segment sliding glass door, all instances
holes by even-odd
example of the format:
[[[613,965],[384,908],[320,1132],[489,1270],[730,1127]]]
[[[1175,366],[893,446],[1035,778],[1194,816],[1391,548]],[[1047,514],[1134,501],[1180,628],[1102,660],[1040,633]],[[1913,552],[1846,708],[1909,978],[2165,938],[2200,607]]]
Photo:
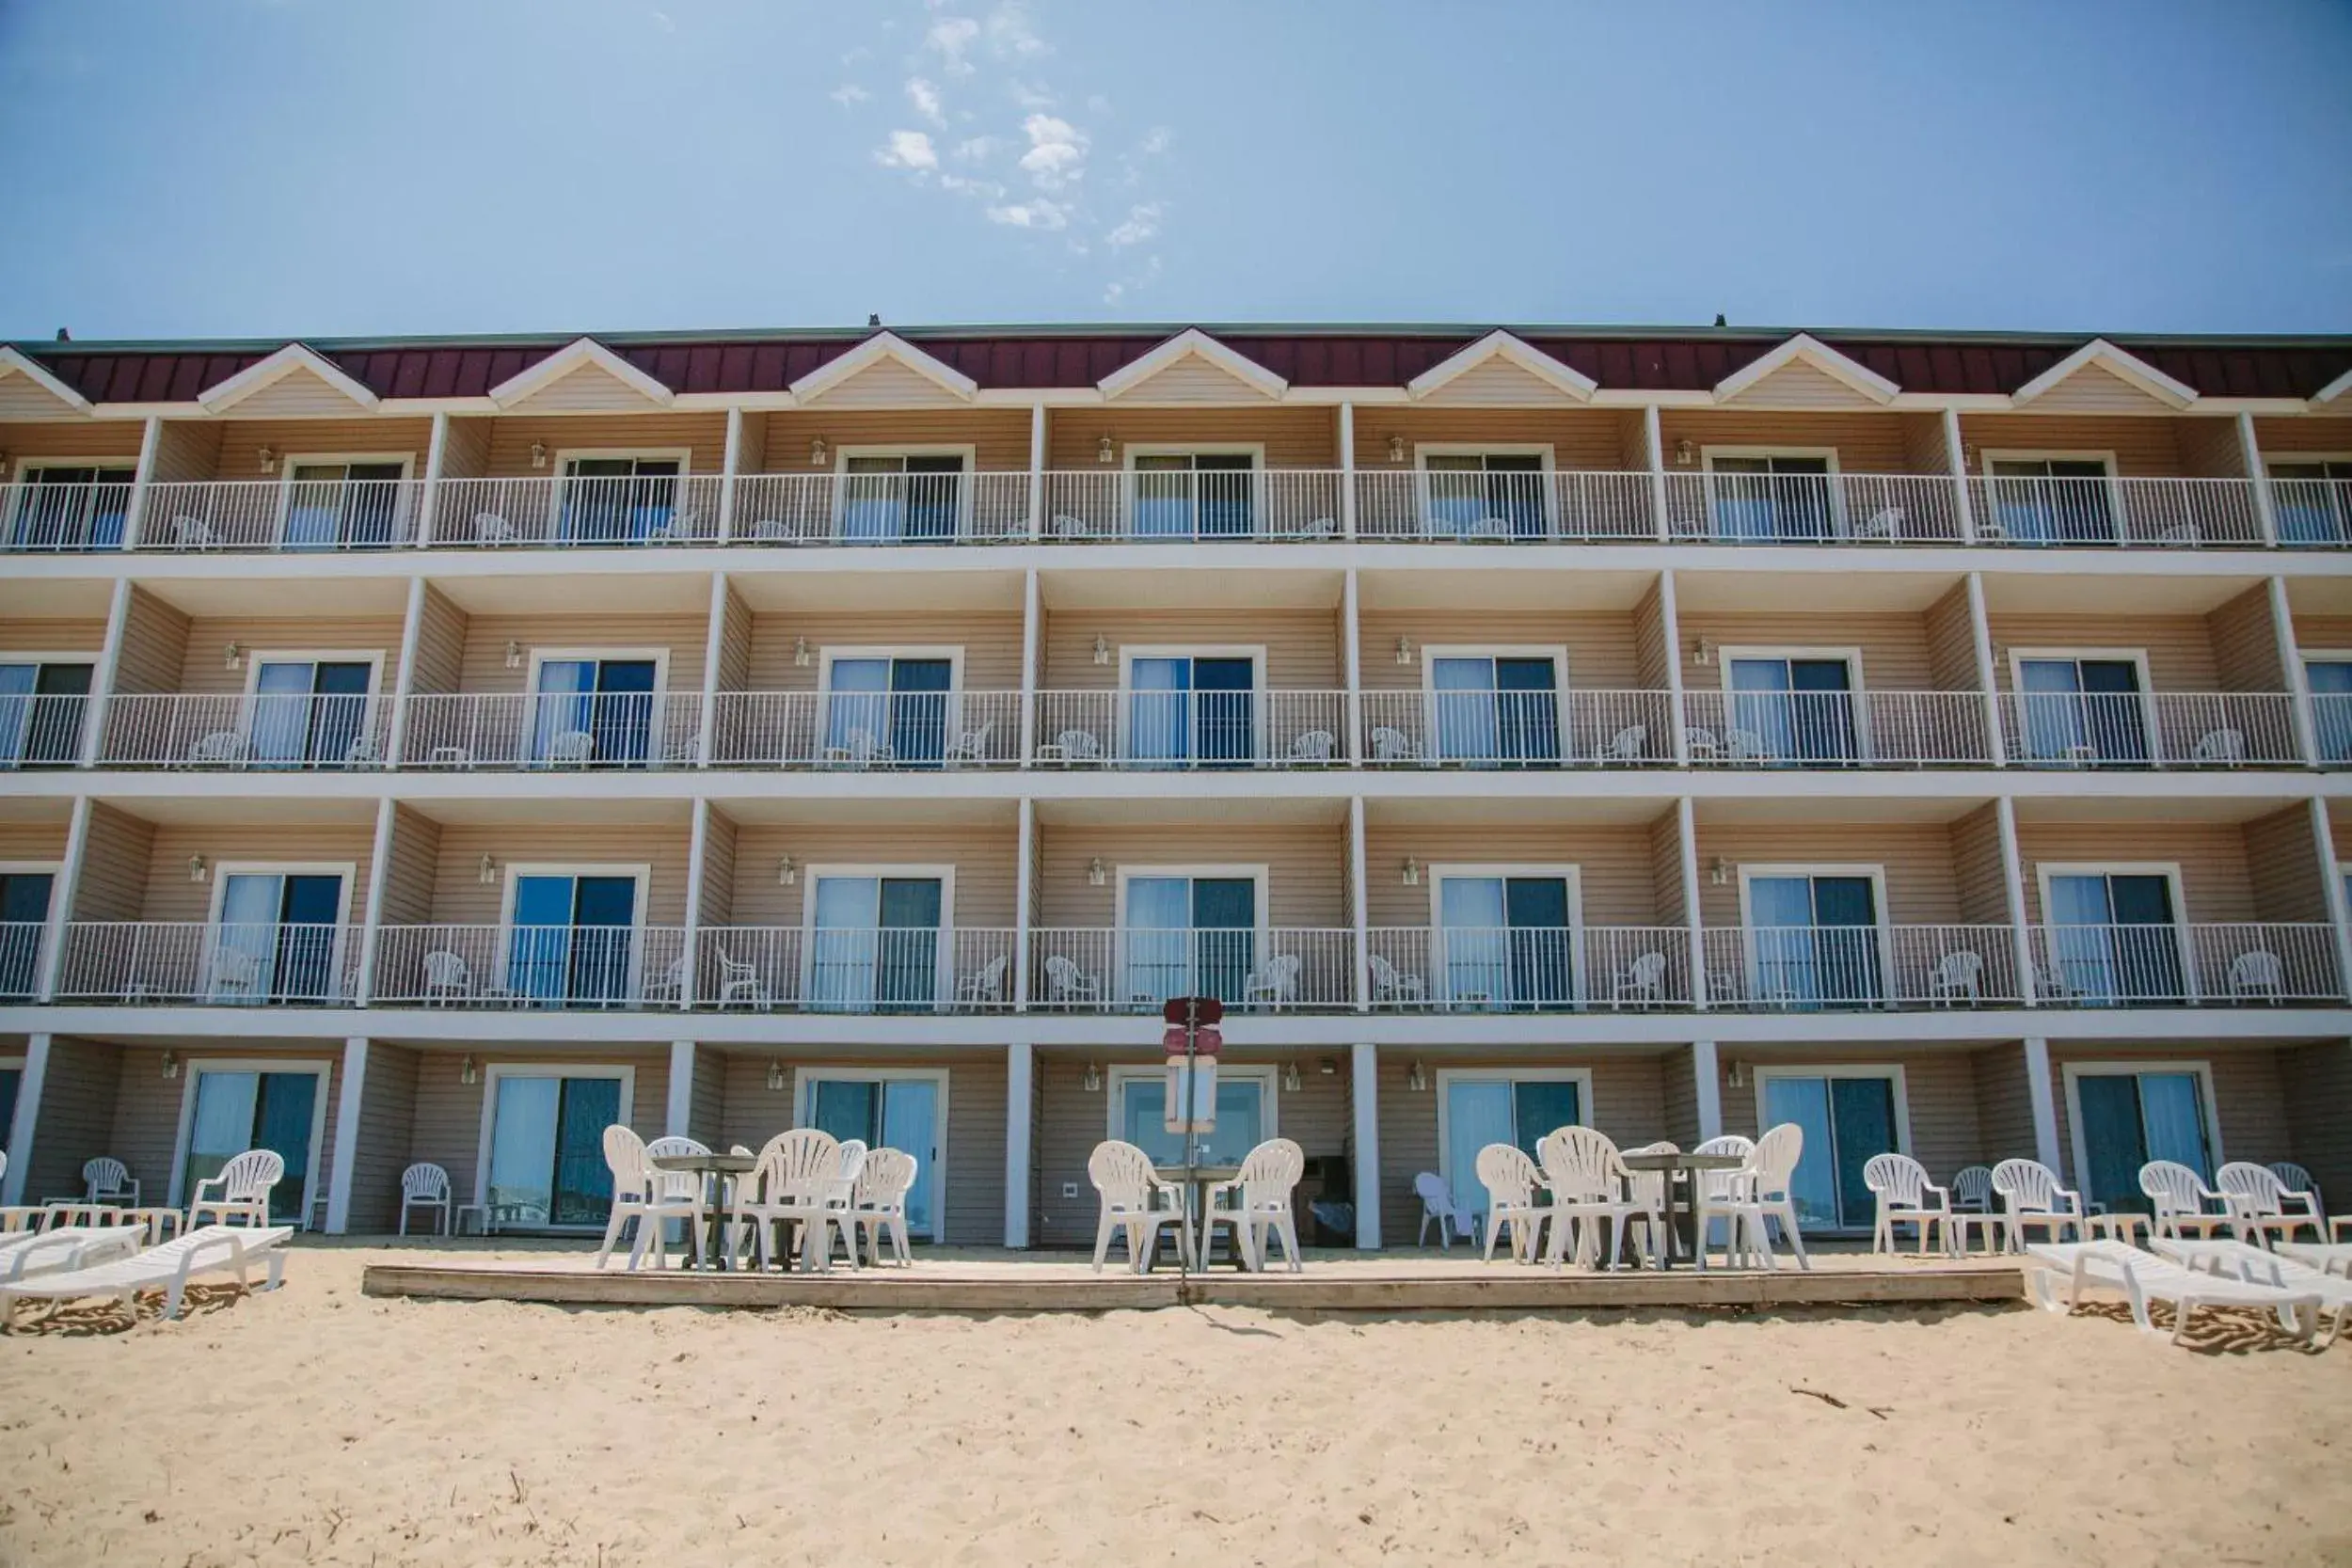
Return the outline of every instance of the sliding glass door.
[[[815,882],[806,990],[813,1007],[848,1012],[930,1010],[941,995],[942,927],[946,905],[943,880],[937,878],[822,875]]]
[[[135,477],[135,466],[125,461],[119,465],[59,465],[24,467],[13,491],[16,511],[8,521],[8,546],[16,550],[80,551],[116,549],[122,546]]]
[[[2187,1165],[2209,1183],[2213,1168],[2201,1081],[2196,1071],[2078,1071],[2073,1080],[2079,1121],[2078,1145],[2085,1168],[2080,1174],[2087,1201],[2105,1205],[2109,1212],[2150,1211],[2151,1205],[2138,1185],[2139,1168],[2149,1161],[2165,1160]]]
[[[2279,540],[2281,544],[2337,545],[2352,539],[2352,459],[2278,461],[2269,466]]]
[[[1445,1115],[1445,1135],[1442,1146],[1443,1172],[1452,1193],[1482,1213],[1487,1212],[1487,1193],[1477,1176],[1476,1156],[1490,1144],[1508,1144],[1534,1158],[1537,1141],[1561,1127],[1583,1124],[1581,1082],[1566,1076],[1525,1076],[1482,1071],[1440,1071],[1441,1099]]]
[[[1227,1068],[1221,1068],[1217,1078],[1216,1125],[1211,1132],[1196,1135],[1196,1164],[1234,1165],[1271,1133],[1274,1088],[1271,1069]],[[1119,1070],[1114,1073],[1116,1125],[1112,1135],[1145,1149],[1156,1166],[1166,1168],[1184,1164],[1184,1135],[1167,1131],[1167,1083],[1164,1071],[1156,1069]]]
[[[2003,537],[2013,543],[2079,544],[2114,542],[2120,535],[2107,467],[2103,459],[2019,458],[1992,460],[1989,465],[1995,524]]]
[[[40,957],[55,880],[53,872],[0,872],[0,999],[25,1000],[37,994],[40,979]]]
[[[888,762],[902,766],[939,766],[945,757],[949,733],[953,661],[944,657],[864,657],[834,658],[827,665],[825,754],[859,764]]]
[[[1884,1001],[1876,889],[1869,876],[1753,875],[1745,882],[1756,1000],[1785,1006],[1870,1006]]]
[[[246,1004],[330,1002],[343,997],[340,970],[343,911],[343,879],[340,874],[256,871],[223,871],[207,992],[212,1001]]]
[[[846,539],[866,542],[952,540],[960,531],[964,467],[962,455],[858,455],[844,457],[839,532]]]
[[[1561,760],[1559,667],[1554,657],[1539,656],[1435,656],[1429,661],[1435,755],[1439,759],[1503,767],[1549,765]]]
[[[1563,876],[1446,875],[1439,879],[1438,901],[1443,948],[1443,1000],[1451,1006],[1507,1010],[1572,1006],[1580,996],[1568,879]]]
[[[938,1198],[941,1191],[941,1103],[945,1076],[882,1076],[822,1069],[803,1076],[800,1124],[818,1128],[838,1140],[860,1139],[871,1148],[888,1147],[912,1155],[917,1162],[917,1181],[906,1197],[909,1231],[937,1241],[940,1237]]]
[[[365,660],[264,659],[256,662],[251,701],[250,754],[256,766],[336,765],[352,759],[360,738],[370,735],[369,714],[373,668]]]
[[[1875,1221],[1875,1200],[1862,1179],[1867,1161],[1880,1154],[1899,1151],[1894,1077],[1883,1072],[1809,1075],[1773,1070],[1759,1076],[1765,1126],[1794,1123],[1804,1131],[1804,1145],[1790,1189],[1802,1229],[1867,1229]]]
[[[2034,657],[2017,660],[2023,734],[2027,756],[2033,760],[2103,764],[2144,764],[2149,758],[2146,708],[2136,660],[2061,657]]]
[[[531,755],[533,761],[586,766],[639,766],[653,758],[658,663],[650,658],[547,658],[538,666]]]
[[[2052,966],[2066,1000],[2094,1004],[2184,1000],[2186,994],[2170,879],[2162,873],[2089,873],[2050,874],[2046,881]]]
[[[1823,456],[1761,455],[1754,456],[1713,456],[1708,459],[1716,536],[1749,541],[1819,541],[1834,537],[1829,458]]]
[[[2328,764],[2352,763],[2352,658],[2313,658],[2306,661],[2306,674],[2312,705],[2318,760]]]
[[[1844,657],[1740,657],[1730,659],[1729,723],[1755,738],[1749,744],[1765,758],[1806,766],[1855,761],[1858,752],[1851,670]]]
[[[1125,880],[1122,936],[1127,1002],[1154,1007],[1169,997],[1214,994],[1232,1006],[1244,1001],[1247,978],[1256,966],[1258,916],[1255,879],[1250,878],[1138,875]]]
[[[362,462],[306,463],[293,465],[289,477],[283,544],[289,548],[385,548],[401,542],[402,483],[406,471],[403,462]]]
[[[1430,531],[1444,536],[1541,538],[1548,531],[1544,459],[1539,453],[1456,453],[1426,455],[1423,462]]]
[[[667,535],[675,519],[683,465],[677,458],[621,457],[565,459],[558,536],[564,542],[628,545]]]
[[[1136,657],[1130,661],[1127,704],[1127,754],[1130,759],[1175,767],[1247,765],[1256,754],[1255,658],[1248,657],[1176,656]]]
[[[1248,536],[1254,531],[1254,456],[1249,453],[1142,453],[1134,458],[1134,533],[1148,536]]]
[[[485,1199],[490,1224],[498,1228],[600,1227],[609,1216],[612,1194],[611,1173],[601,1152],[604,1129],[623,1120],[622,1082],[614,1076],[494,1075],[494,1101]]]
[[[508,988],[520,1001],[545,1006],[620,1006],[635,994],[636,929],[638,884],[635,876],[552,873],[516,875],[514,883],[509,936]]]
[[[326,1074],[314,1070],[280,1071],[209,1069],[199,1063],[193,1069],[192,1104],[179,1203],[193,1201],[197,1181],[215,1178],[235,1155],[256,1148],[274,1150],[285,1161],[283,1177],[270,1191],[271,1218],[296,1224],[303,1221],[306,1191],[316,1155]]]

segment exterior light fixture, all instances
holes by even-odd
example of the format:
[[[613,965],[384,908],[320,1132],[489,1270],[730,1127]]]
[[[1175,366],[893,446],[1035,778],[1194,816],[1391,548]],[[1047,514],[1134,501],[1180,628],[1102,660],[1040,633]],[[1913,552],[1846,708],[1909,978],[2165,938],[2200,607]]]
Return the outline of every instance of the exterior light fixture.
[[[1088,879],[1089,885],[1099,887],[1106,884],[1106,872],[1103,860],[1098,856],[1090,859],[1088,869]]]
[[[534,441],[530,448],[531,466],[535,469],[546,467],[548,463],[548,452],[544,443]]]
[[[205,858],[201,853],[190,855],[188,860],[189,879],[192,883],[203,883],[208,879],[209,872]]]
[[[1719,855],[1714,858],[1710,869],[1710,881],[1717,886],[1728,885],[1732,878],[1732,867],[1725,858]]]
[[[787,854],[780,858],[778,868],[778,884],[787,886],[795,884],[798,879],[799,871],[791,856]]]
[[[1677,440],[1675,446],[1675,460],[1677,467],[1691,467],[1695,463],[1697,454],[1693,442],[1686,437]]]
[[[476,1059],[470,1053],[462,1057],[460,1072],[461,1083],[469,1086],[480,1082],[480,1069]]]
[[[785,1074],[779,1058],[772,1057],[768,1067],[765,1080],[767,1088],[771,1092],[782,1092],[786,1085]]]
[[[1735,1088],[1744,1088],[1748,1082],[1747,1065],[1742,1061],[1735,1060],[1729,1065],[1728,1075],[1728,1085]]]
[[[480,857],[478,867],[478,882],[482,885],[494,885],[497,880],[497,865],[491,854],[485,853]]]
[[[1424,1092],[1429,1085],[1424,1067],[1421,1060],[1415,1059],[1410,1066],[1407,1082],[1408,1088],[1415,1092]]]
[[[1097,451],[1098,464],[1106,466],[1112,464],[1116,457],[1116,449],[1112,436],[1106,433],[1098,439]]]
[[[1302,1086],[1301,1077],[1296,1063],[1294,1061],[1286,1066],[1281,1082],[1283,1091],[1293,1093],[1299,1092]]]
[[[1401,666],[1410,666],[1414,661],[1414,646],[1408,637],[1400,634],[1396,641],[1396,662]]]
[[[1090,1093],[1100,1092],[1102,1088],[1102,1076],[1099,1067],[1090,1061],[1086,1068],[1082,1083],[1083,1091]]]
[[[1701,638],[1695,641],[1692,652],[1693,661],[1700,666],[1711,666],[1715,660],[1715,645],[1710,639]]]
[[[1098,635],[1092,645],[1092,660],[1097,665],[1108,665],[1111,661],[1111,647],[1104,636]]]
[[[1393,464],[1402,464],[1406,458],[1405,442],[1400,435],[1391,435],[1387,444],[1389,461]]]
[[[1319,1057],[1318,1067],[1319,1074],[1325,1076],[1336,1076],[1338,1071],[1338,1063],[1337,1058],[1329,1056]]]
[[[1407,886],[1417,886],[1421,884],[1422,867],[1417,859],[1408,856],[1403,863],[1401,877],[1402,884]]]
[[[517,641],[510,640],[506,645],[504,653],[505,667],[509,669],[519,669],[523,662],[523,650]]]
[[[818,436],[811,440],[809,461],[812,467],[822,468],[828,465],[830,457],[828,443],[822,436]]]
[[[265,445],[259,448],[258,454],[260,469],[264,473],[272,473],[276,471],[277,462],[277,454],[273,448]]]
[[[162,1076],[167,1080],[178,1079],[181,1069],[181,1062],[177,1052],[167,1049],[163,1053],[161,1063]]]
[[[224,652],[224,667],[230,670],[242,669],[244,659],[244,650],[239,642],[232,641],[226,644]]]
[[[808,668],[812,661],[812,652],[805,637],[796,637],[793,652],[793,662],[797,668]]]

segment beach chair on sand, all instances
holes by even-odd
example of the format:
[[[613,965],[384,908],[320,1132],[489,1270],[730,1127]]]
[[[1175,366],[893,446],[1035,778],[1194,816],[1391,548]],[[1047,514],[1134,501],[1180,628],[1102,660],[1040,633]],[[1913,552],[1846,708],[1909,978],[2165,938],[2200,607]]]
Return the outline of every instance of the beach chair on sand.
[[[2151,1243],[2158,1255],[2193,1270],[2201,1270],[2298,1293],[2315,1293],[2330,1321],[2323,1345],[2340,1338],[2352,1309],[2352,1281],[2305,1262],[2236,1239],[2156,1238]]]
[[[138,1224],[88,1227],[70,1226],[40,1232],[24,1231],[0,1238],[0,1283],[77,1269],[136,1253],[148,1227]]]
[[[160,1290],[166,1292],[165,1319],[177,1317],[189,1281],[199,1275],[233,1272],[241,1287],[251,1290],[249,1269],[256,1260],[267,1259],[266,1289],[276,1289],[281,1282],[284,1256],[281,1244],[293,1234],[293,1227],[207,1226],[127,1259],[0,1284],[0,1329],[12,1327],[17,1303],[24,1299],[70,1300],[108,1295],[129,1305],[141,1291]]]
[[[2299,1341],[2308,1342],[2316,1332],[2322,1302],[2316,1291],[2286,1290],[2198,1271],[2119,1241],[2030,1243],[2024,1248],[2027,1286],[2036,1303],[2052,1313],[2071,1314],[2088,1285],[2118,1290],[2126,1296],[2135,1323],[2144,1334],[2159,1334],[2149,1310],[2152,1300],[2169,1303],[2174,1316],[2173,1342],[2180,1343],[2190,1317],[2200,1306],[2250,1307],[2275,1311],[2282,1328]]]

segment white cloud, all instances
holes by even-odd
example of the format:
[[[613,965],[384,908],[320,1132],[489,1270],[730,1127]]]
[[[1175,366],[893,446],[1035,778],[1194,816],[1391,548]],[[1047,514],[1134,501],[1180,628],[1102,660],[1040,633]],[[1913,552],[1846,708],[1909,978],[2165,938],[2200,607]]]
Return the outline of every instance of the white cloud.
[[[1147,156],[1156,156],[1166,153],[1173,143],[1173,133],[1168,128],[1162,126],[1150,129],[1139,147],[1140,152]]]
[[[1111,109],[1110,100],[1104,95],[1097,92],[1089,96],[1086,105],[1089,111],[1098,114],[1108,114]]]
[[[1023,124],[1031,145],[1020,160],[1020,166],[1028,172],[1041,188],[1050,191],[1061,189],[1083,177],[1088,138],[1067,121],[1040,112],[1027,117]]]
[[[1127,219],[1111,230],[1105,237],[1105,242],[1114,248],[1122,248],[1142,243],[1155,237],[1159,231],[1162,208],[1158,202],[1136,204],[1130,209]]]
[[[654,24],[666,32],[673,33],[676,32],[676,24],[669,14],[660,9],[652,9],[649,14]]]
[[[971,47],[981,32],[980,24],[968,18],[942,16],[926,32],[925,44],[941,55],[946,71],[951,74],[969,74],[974,68],[966,57]]]
[[[1004,144],[1001,138],[984,135],[961,141],[953,149],[953,156],[961,162],[984,162],[993,155]]]
[[[1116,279],[1106,285],[1103,297],[1104,304],[1117,305],[1131,292],[1148,287],[1158,279],[1162,270],[1161,259],[1155,254],[1147,258],[1142,267],[1136,273],[1123,279]]]
[[[904,83],[904,89],[911,103],[918,115],[930,123],[944,128],[946,122],[939,91],[935,86],[924,77],[911,77]]]
[[[940,182],[943,188],[955,193],[972,196],[988,202],[1000,202],[1007,193],[1004,185],[997,182],[942,172]]]
[[[862,87],[852,83],[845,83],[828,95],[831,100],[846,107],[868,101],[871,94]]]
[[[1001,57],[1028,57],[1049,53],[1048,47],[1034,30],[1025,8],[1019,0],[1008,0],[988,16],[986,26],[988,43],[992,53]]]
[[[1038,110],[1052,109],[1057,102],[1051,92],[1036,85],[1016,79],[1009,84],[1010,95],[1018,106],[1025,109]]]
[[[1041,196],[1024,203],[989,206],[985,214],[993,222],[1023,229],[1059,230],[1066,228],[1069,220],[1069,208]]]
[[[919,173],[936,169],[938,163],[937,154],[928,135],[920,131],[896,130],[890,133],[886,145],[874,153],[876,161],[885,166],[903,168]]]

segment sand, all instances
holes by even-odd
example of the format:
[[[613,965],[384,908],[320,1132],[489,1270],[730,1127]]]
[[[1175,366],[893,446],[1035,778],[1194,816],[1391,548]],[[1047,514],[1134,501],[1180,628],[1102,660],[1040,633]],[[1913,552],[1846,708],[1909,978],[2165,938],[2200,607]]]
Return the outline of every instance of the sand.
[[[2352,1557],[2352,1345],[2315,1355],[2227,1328],[2194,1352],[2142,1338],[2116,1315],[2059,1320],[2019,1307],[1756,1317],[1668,1313],[1357,1321],[1220,1308],[1002,1319],[564,1308],[362,1298],[364,1247],[298,1250],[282,1291],[244,1300],[213,1292],[186,1323],[130,1327],[97,1307],[0,1342],[0,1560],[12,1564],[253,1564],[1155,1563],[1933,1563],[2339,1562]]]

